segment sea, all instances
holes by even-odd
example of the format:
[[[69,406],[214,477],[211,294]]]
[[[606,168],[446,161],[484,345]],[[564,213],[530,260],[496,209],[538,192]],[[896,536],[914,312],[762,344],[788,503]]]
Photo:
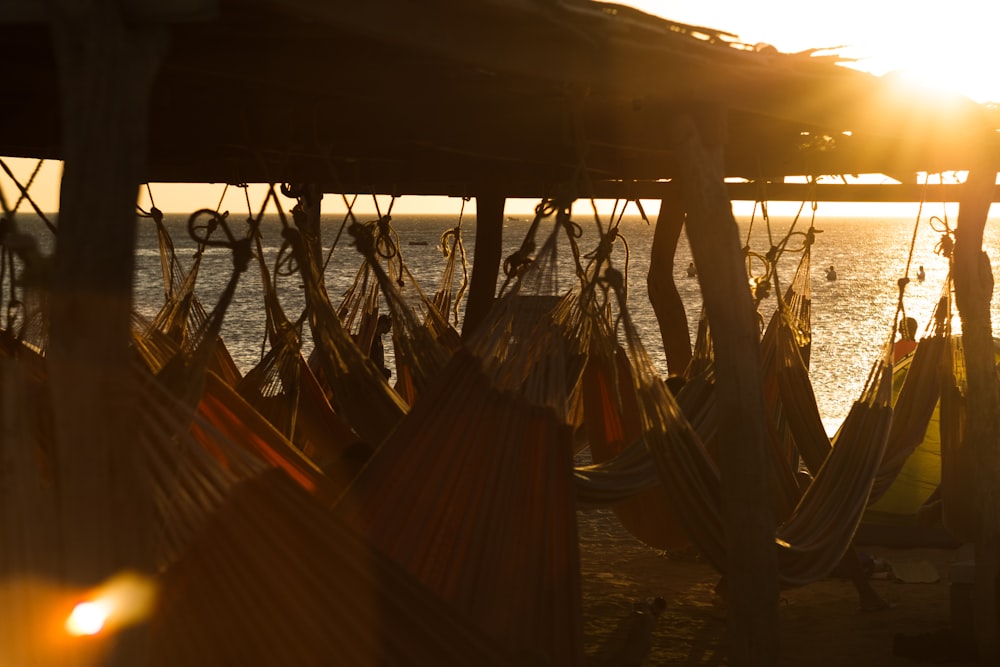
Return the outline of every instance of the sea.
[[[817,232],[811,251],[812,339],[810,377],[826,430],[834,433],[861,392],[881,349],[891,335],[898,310],[900,277],[910,277],[902,298],[906,315],[916,319],[922,335],[948,277],[948,259],[939,252],[948,216],[900,217],[760,216],[756,212],[736,219],[741,244],[753,255],[763,255],[792,233],[776,272],[783,288],[792,278],[801,256],[801,235],[812,225]],[[476,242],[475,216],[451,214],[392,214],[391,224],[399,239],[400,257],[416,285],[404,285],[404,295],[418,287],[428,296],[439,289],[446,260],[440,246],[441,235],[459,225],[470,271]],[[653,362],[664,375],[667,369],[657,323],[648,299],[646,285],[654,226],[640,215],[626,215],[614,220],[619,229],[611,264],[627,275],[629,313]],[[225,315],[222,336],[239,367],[245,372],[258,362],[266,348],[262,280],[255,264],[250,264]],[[164,303],[163,279],[155,224],[140,218],[134,284],[135,309],[141,314],[151,317]],[[333,212],[322,217],[323,241],[328,257],[326,284],[335,305],[354,281],[362,260],[343,227],[345,215]],[[210,246],[204,253],[195,293],[207,309],[213,308],[233,270],[230,250]],[[686,273],[691,256],[685,235],[681,236],[673,269],[693,337],[703,309],[698,279]],[[188,215],[167,214],[164,221],[183,267],[188,268],[198,245],[187,233]],[[294,274],[279,280],[279,293],[285,313],[294,320],[305,304],[301,281]],[[260,222],[265,260],[272,270],[282,244],[280,218],[265,215]],[[504,258],[519,248],[530,226],[532,215],[508,215],[503,225]],[[596,248],[600,227],[589,211],[577,220],[582,233],[577,243],[584,254]],[[1000,227],[994,218],[987,223],[984,245],[996,276],[1000,274]],[[39,220],[26,215],[17,217],[20,230],[37,236],[43,249],[50,246],[48,232]],[[235,237],[246,233],[247,222],[231,215],[228,222]],[[774,308],[773,297],[761,303],[761,319],[765,322]],[[995,294],[991,311],[995,329],[1000,321],[1000,299]],[[571,275],[572,259],[567,245],[558,255]],[[553,223],[543,219],[538,232],[540,242],[552,231]],[[826,280],[826,269],[834,266],[837,280]],[[387,336],[386,357],[391,368],[393,353]],[[749,264],[753,273],[762,270],[759,261]],[[358,215],[359,222],[370,222],[375,216]],[[923,281],[916,280],[921,265],[926,276]],[[565,278],[565,290],[572,288],[572,277]],[[611,220],[601,220],[601,228],[607,229]],[[956,315],[954,329],[961,329]]]

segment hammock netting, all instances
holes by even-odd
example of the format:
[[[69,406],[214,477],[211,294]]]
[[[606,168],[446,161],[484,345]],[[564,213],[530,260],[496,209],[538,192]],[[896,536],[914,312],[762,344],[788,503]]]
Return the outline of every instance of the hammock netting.
[[[565,421],[568,408],[567,377],[580,372],[574,343],[544,310],[560,307],[564,299],[536,292],[527,295],[528,284],[549,284],[547,275],[534,282],[533,273],[545,268],[548,246],[539,253],[539,261],[518,279],[516,288],[501,298],[466,349],[457,351],[385,442],[380,446],[335,507],[335,512],[376,548],[396,562],[499,643],[520,654],[548,660],[555,664],[578,664],[582,658],[582,626],[575,509],[572,480],[572,430]]]

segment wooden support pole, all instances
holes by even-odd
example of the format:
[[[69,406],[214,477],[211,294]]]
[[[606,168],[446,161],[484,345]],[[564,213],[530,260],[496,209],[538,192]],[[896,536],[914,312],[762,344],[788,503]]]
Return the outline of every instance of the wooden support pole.
[[[130,338],[137,193],[145,175],[149,92],[167,43],[164,26],[123,20],[121,3],[113,0],[53,4],[52,33],[59,74],[64,164],[51,288],[51,326],[47,356],[54,416],[55,447],[54,486],[59,513],[58,530],[61,559],[58,572],[43,573],[70,587],[92,587],[123,570],[153,573],[153,504],[142,447],[137,443],[136,394],[132,386]],[[145,629],[140,626],[117,634],[102,665],[145,665]],[[76,655],[59,664],[86,664],[87,657]]]
[[[462,329],[462,338],[467,340],[486,317],[493,305],[502,256],[503,215],[506,197],[494,194],[479,194],[476,198],[476,237],[472,270],[468,297]]]
[[[670,129],[681,160],[682,197],[687,214],[686,229],[698,274],[713,340],[716,372],[724,520],[726,525],[729,664],[740,667],[775,665],[778,657],[778,591],[777,558],[774,536],[775,523],[768,463],[768,452],[759,350],[759,331],[745,270],[738,229],[724,184],[722,150],[725,116],[721,110],[710,110],[698,118],[706,123],[700,128],[687,114],[673,121]]]
[[[647,279],[647,290],[659,327],[669,373],[673,375],[682,375],[689,365],[692,355],[690,336],[686,311],[673,277],[674,261],[677,245],[683,226],[685,215],[679,187],[674,182],[661,201],[660,209],[656,222]]]
[[[955,298],[961,321],[968,385],[966,440],[974,448],[976,465],[974,482],[977,509],[981,515],[975,547],[974,625],[981,664],[998,664],[1000,660],[1000,394],[996,373],[990,309],[994,285],[989,258],[983,250],[983,236],[995,185],[998,164],[992,159],[987,159],[969,172],[960,206],[955,236],[954,261]]]
[[[321,228],[321,220],[323,192],[319,187],[313,184],[294,185],[292,194],[297,197],[297,210],[295,222],[302,235],[306,250],[317,267],[324,267],[324,257]],[[319,279],[319,284],[325,288],[325,274],[320,270]]]

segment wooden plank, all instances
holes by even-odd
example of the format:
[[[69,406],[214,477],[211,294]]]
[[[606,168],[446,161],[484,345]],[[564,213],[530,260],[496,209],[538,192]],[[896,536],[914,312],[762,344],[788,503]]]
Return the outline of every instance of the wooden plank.
[[[687,218],[685,224],[715,345],[716,392],[720,421],[719,436],[723,510],[726,532],[726,562],[729,652],[730,664],[764,666],[778,664],[778,578],[774,531],[775,521],[768,457],[767,432],[759,355],[759,330],[747,280],[740,238],[722,178],[722,153],[719,139],[725,130],[721,114],[707,113],[699,117],[699,125],[689,116],[679,117],[669,129],[681,148],[686,170],[680,182]]]
[[[975,632],[981,664],[996,664],[1000,657],[1000,598],[998,586],[1000,579],[1000,493],[997,485],[1000,478],[1000,388],[996,375],[990,306],[994,290],[994,281],[988,256],[983,249],[984,230],[990,207],[990,191],[994,191],[998,164],[991,155],[980,168],[971,172],[960,207],[955,237],[954,262],[955,299],[962,322],[962,335],[968,386],[965,440],[975,448],[976,474],[969,482],[975,487],[976,506],[980,514],[979,530],[975,542],[975,585],[974,604]]]

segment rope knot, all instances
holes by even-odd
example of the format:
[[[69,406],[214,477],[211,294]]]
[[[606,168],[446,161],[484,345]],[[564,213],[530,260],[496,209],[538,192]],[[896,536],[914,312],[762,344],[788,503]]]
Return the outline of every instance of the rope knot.
[[[503,265],[504,271],[507,276],[515,275],[520,269],[530,263],[530,259],[528,256],[529,250],[523,248],[516,251],[506,258]]]
[[[366,226],[360,223],[354,222],[347,228],[349,232],[354,239],[354,244],[357,250],[367,258],[374,261],[375,247],[375,243],[372,235]]]
[[[949,233],[944,233],[935,247],[935,253],[944,257],[951,257],[954,247],[954,241]]]
[[[252,246],[250,238],[245,238],[237,241],[232,247],[233,255],[233,262],[234,268],[239,274],[247,270],[249,263],[253,256]]]
[[[620,292],[624,287],[624,278],[622,273],[616,269],[608,266],[604,273],[603,280],[613,289],[617,292]]]

